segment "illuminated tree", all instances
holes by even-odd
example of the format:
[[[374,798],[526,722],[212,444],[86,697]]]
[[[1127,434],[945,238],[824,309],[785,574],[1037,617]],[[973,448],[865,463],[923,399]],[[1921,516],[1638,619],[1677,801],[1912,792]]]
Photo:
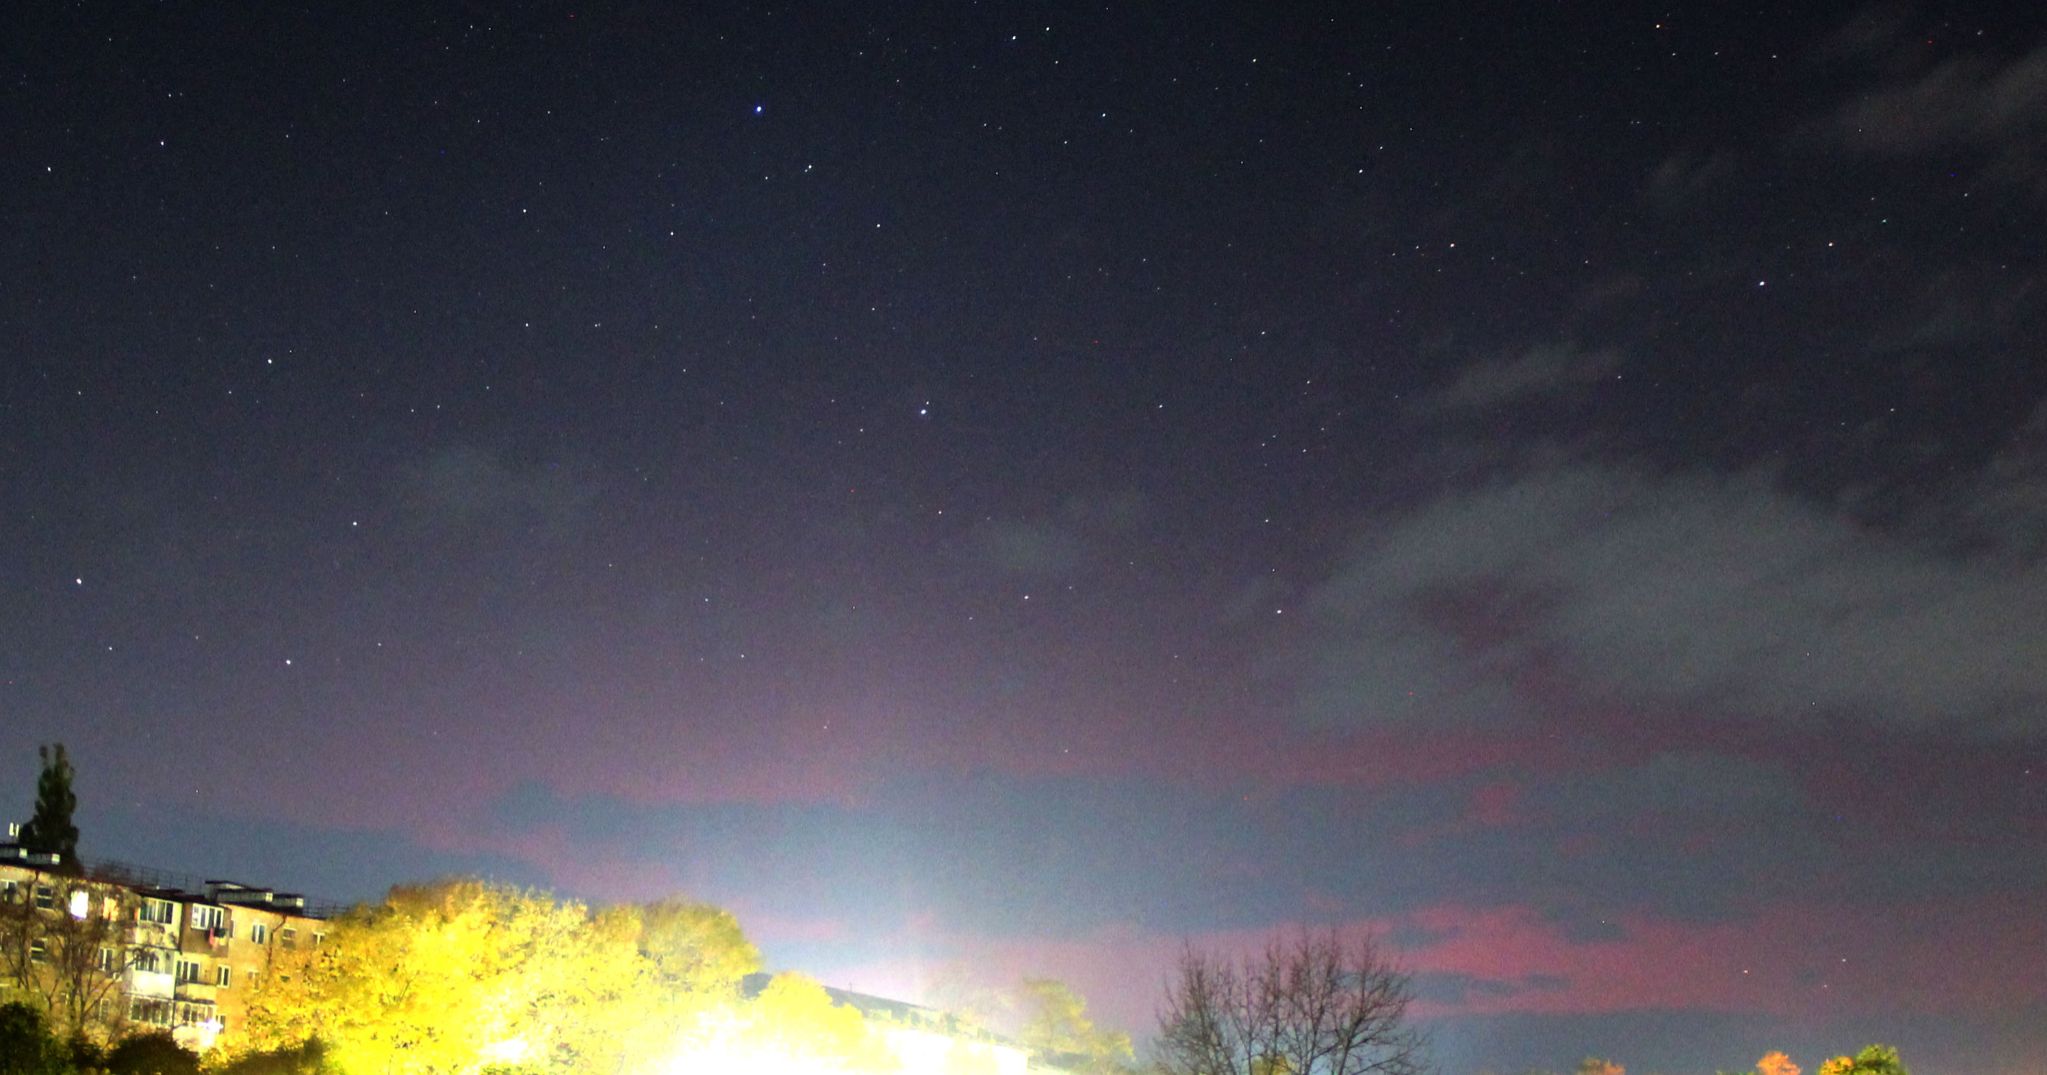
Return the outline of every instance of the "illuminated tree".
[[[1059,1054],[1062,1060],[1070,1059],[1079,1063],[1075,1070],[1089,1075],[1107,1075],[1130,1070],[1135,1060],[1128,1033],[1098,1028],[1086,1012],[1086,1002],[1066,984],[1050,979],[1026,979],[1022,985],[1022,1007],[1027,1017],[1018,1037],[1022,1043],[1038,1054]]]
[[[1290,938],[1274,938],[1260,956],[1236,962],[1190,950],[1183,954],[1160,1015],[1160,1032],[1156,1050],[1160,1069],[1168,1075],[1258,1075],[1280,1069],[1292,1075],[1416,1075],[1425,1070],[1421,1038],[1406,1020],[1411,994],[1409,977],[1386,960],[1369,938],[1347,941],[1335,932],[1320,935],[1303,931]]]
[[[744,977],[761,969],[761,953],[745,936],[736,918],[728,911],[706,904],[666,900],[631,908],[639,922],[637,947],[669,986],[703,994],[734,991]]]
[[[797,974],[781,974],[772,979],[753,1002],[742,1005],[726,1005],[704,1012],[669,1059],[665,1070],[720,1075],[727,1072],[798,1071],[813,1075],[878,1075],[899,1071],[899,1065],[881,1037],[856,1009],[835,1002],[827,990],[811,979]]]
[[[1771,1051],[1758,1060],[1755,1068],[1757,1075],[1800,1075],[1801,1069],[1783,1051]]]
[[[117,1003],[122,977],[137,952],[129,941],[126,923],[117,919],[86,883],[48,875],[37,875],[21,888],[18,899],[0,903],[0,977],[11,981],[23,997],[45,1013],[60,1034],[107,1033],[119,1022]],[[100,1014],[108,1004],[117,1010],[109,1016]]]
[[[1897,1050],[1891,1047],[1873,1043],[1854,1056],[1838,1056],[1823,1063],[1819,1069],[1819,1075],[1909,1075],[1909,1071],[1900,1059]]]
[[[247,1050],[273,1050],[318,1040],[341,1069],[410,1075],[469,1072],[494,1064],[541,1072],[612,1071],[621,1064],[617,1017],[642,1010],[649,991],[632,935],[610,923],[595,921],[580,904],[469,879],[393,889],[382,905],[354,910],[332,923],[321,947],[291,973],[271,973],[249,1001]]]
[[[19,845],[30,852],[53,853],[59,856],[55,869],[63,873],[75,875],[81,872],[77,857],[78,830],[72,819],[78,802],[72,787],[74,774],[62,742],[37,748],[42,765],[37,784],[37,798],[33,814],[19,833]]]

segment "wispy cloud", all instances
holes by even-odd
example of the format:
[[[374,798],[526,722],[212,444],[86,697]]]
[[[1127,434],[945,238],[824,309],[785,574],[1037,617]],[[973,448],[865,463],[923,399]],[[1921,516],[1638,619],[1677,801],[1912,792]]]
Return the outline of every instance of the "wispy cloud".
[[[983,564],[1005,574],[1041,578],[1063,577],[1090,569],[1116,540],[1141,525],[1149,514],[1149,498],[1134,489],[1082,494],[1068,497],[1056,510],[1033,516],[987,518],[972,529],[969,535],[971,554]]]
[[[1945,151],[1974,152],[1988,160],[1988,176],[2047,192],[2047,154],[2041,150],[2047,135],[2047,44],[2020,54],[2000,54],[1987,47],[1956,54],[1929,66],[1918,60],[1908,22],[1897,9],[1856,18],[1822,49],[1822,58],[1868,69],[1873,79],[1824,117],[1800,130],[1855,152],[1898,157]]]
[[[1463,368],[1449,384],[1423,398],[1419,408],[1427,413],[1482,410],[1536,398],[1562,394],[1610,379],[1623,362],[1620,353],[1610,350],[1585,351],[1565,343],[1533,347],[1519,354],[1480,362]]]
[[[1828,717],[1992,736],[2036,734],[2029,716],[2047,702],[2047,666],[2037,645],[2037,624],[2047,621],[2047,562],[1999,547],[1954,548],[1875,529],[1830,506],[1791,493],[1763,473],[1730,475],[1578,461],[1552,464],[1442,494],[1372,528],[1313,594],[1320,646],[1301,690],[1307,715],[1325,726],[1408,720],[1495,720],[1540,712],[1536,689],[1566,684],[1571,705],[1622,703],[1684,707],[1701,715],[1796,722]]]

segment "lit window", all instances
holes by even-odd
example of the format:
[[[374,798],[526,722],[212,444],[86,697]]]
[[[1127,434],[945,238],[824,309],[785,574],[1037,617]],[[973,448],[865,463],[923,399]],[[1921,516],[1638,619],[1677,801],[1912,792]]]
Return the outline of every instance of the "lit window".
[[[76,889],[69,894],[68,903],[68,910],[71,917],[75,919],[82,920],[89,916],[91,902],[89,893],[82,889]]]

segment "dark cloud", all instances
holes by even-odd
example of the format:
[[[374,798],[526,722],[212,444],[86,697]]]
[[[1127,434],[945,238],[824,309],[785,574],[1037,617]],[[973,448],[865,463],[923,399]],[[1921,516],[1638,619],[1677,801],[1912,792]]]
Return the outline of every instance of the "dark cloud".
[[[1730,151],[1716,150],[1707,152],[1679,150],[1664,158],[1650,176],[1643,190],[1643,202],[1660,212],[1675,213],[1696,204],[1735,175],[1738,160]]]
[[[2007,345],[2040,307],[2041,282],[2031,277],[2016,278],[1994,266],[1949,269],[1929,274],[1917,284],[1916,293],[1886,322],[1876,327],[1871,346],[1879,352],[1902,352],[1920,350],[1950,350]]]
[[[1558,976],[1540,974],[1511,979],[1485,978],[1463,973],[1433,973],[1415,975],[1414,994],[1421,1001],[1461,1006],[1476,998],[1495,999],[1510,998],[1534,992],[1557,992],[1567,987],[1568,981]]]
[[[1306,715],[1317,724],[1343,726],[1412,719],[1485,720],[1541,712],[1529,684],[1568,682],[1574,705],[1614,702],[1676,706],[1698,713],[1796,722],[1823,717],[1990,735],[2034,735],[2029,715],[2047,700],[2047,667],[2033,626],[2047,617],[2047,562],[1999,548],[1954,549],[1872,528],[1839,510],[1789,492],[1767,473],[1720,474],[1579,461],[1549,464],[1439,495],[1373,527],[1311,596],[1322,640],[1301,687]]]
[[[1902,38],[1902,30],[1893,20],[1860,20],[1840,40],[1832,55],[1876,63],[1881,71],[1875,84],[1856,91],[1816,127],[1824,137],[1852,151],[1894,157],[1958,150],[1982,154],[1992,177],[2047,191],[2047,158],[2040,149],[2047,134],[2047,45],[2016,56],[2001,56],[1982,50],[1952,56],[1929,67],[1901,67],[1894,43]]]

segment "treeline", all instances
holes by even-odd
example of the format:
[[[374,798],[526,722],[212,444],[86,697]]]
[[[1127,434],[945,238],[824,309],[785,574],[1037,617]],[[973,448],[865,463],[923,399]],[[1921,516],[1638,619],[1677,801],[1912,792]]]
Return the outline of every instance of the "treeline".
[[[249,993],[241,1025],[201,1056],[180,1048],[165,1031],[114,1036],[111,1046],[83,1032],[60,1039],[37,1004],[21,1002],[0,1009],[0,1075],[191,1075],[199,1071],[231,1075],[576,1075],[589,1073],[797,1071],[870,1075],[903,1071],[902,1059],[889,1045],[892,1023],[868,1018],[807,977],[786,973],[748,987],[762,956],[730,913],[711,905],[675,900],[597,908],[542,892],[464,879],[394,888],[384,900],[331,920],[319,947],[266,973]],[[1075,1072],[1128,1068],[1129,1037],[1094,1028],[1079,997],[1055,981],[1027,982],[1019,995],[1026,1042],[1072,1055]],[[1001,1067],[997,1039],[955,1020],[955,1033],[924,1043],[918,1072],[939,1075],[994,1075]]]
[[[1817,1075],[1911,1075],[1894,1047],[1873,1043],[1855,1054],[1844,1054],[1825,1060],[1817,1070]],[[1719,1071],[1715,1075],[1801,1075],[1802,1068],[1783,1051],[1770,1051],[1759,1059],[1751,1070]],[[1598,1057],[1588,1057],[1577,1065],[1571,1075],[1627,1075],[1627,1067],[1614,1061]],[[1524,1075],[1558,1075],[1551,1072],[1531,1071]]]

